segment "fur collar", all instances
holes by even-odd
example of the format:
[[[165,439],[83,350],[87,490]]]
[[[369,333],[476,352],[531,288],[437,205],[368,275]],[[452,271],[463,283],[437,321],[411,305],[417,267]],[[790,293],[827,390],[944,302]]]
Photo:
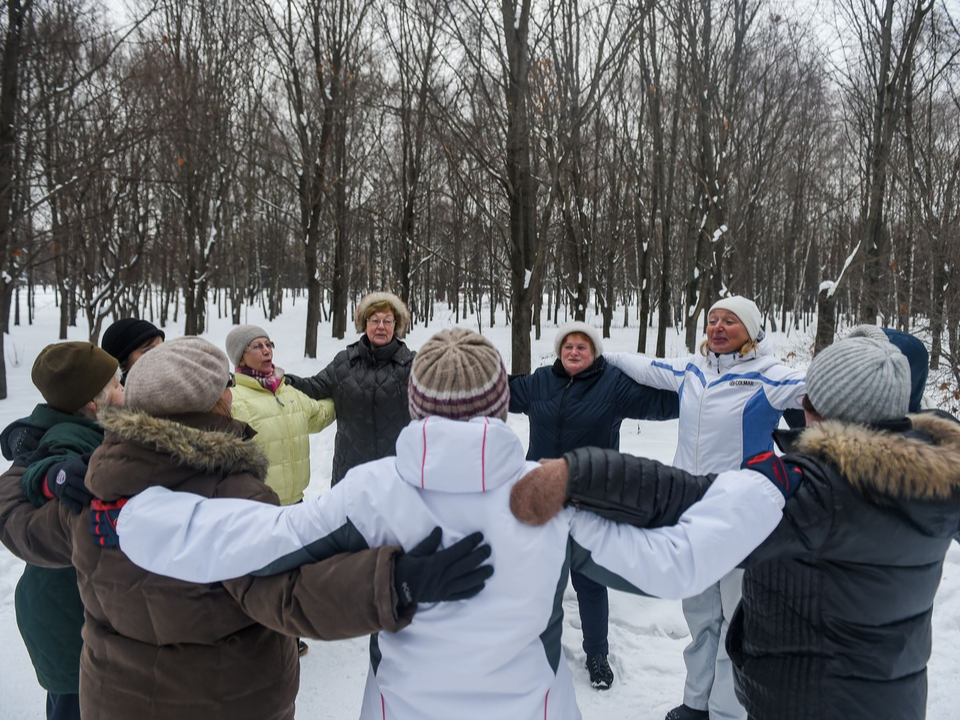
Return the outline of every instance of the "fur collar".
[[[960,424],[927,413],[909,416],[914,429],[928,435],[932,443],[919,438],[881,431],[866,426],[827,420],[803,431],[791,450],[814,455],[830,461],[849,483],[865,494],[874,494],[906,500],[942,500],[960,497]]]
[[[237,421],[209,414],[184,416],[178,420],[152,416],[137,410],[120,407],[108,407],[99,413],[98,418],[105,431],[121,439],[135,444],[154,448],[161,453],[170,455],[176,463],[210,473],[250,473],[262,481],[266,476],[269,463],[263,452],[255,443],[247,441],[246,425]]]

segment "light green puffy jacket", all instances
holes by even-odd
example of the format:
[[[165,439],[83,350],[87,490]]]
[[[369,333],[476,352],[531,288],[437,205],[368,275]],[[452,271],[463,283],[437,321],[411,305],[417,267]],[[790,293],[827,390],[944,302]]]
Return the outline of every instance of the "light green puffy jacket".
[[[284,382],[275,395],[260,385],[254,378],[236,373],[236,386],[233,390],[233,417],[249,424],[257,433],[254,440],[264,451],[270,463],[266,482],[278,495],[283,506],[301,501],[310,479],[310,457],[309,434],[319,432],[335,420],[335,412],[332,400],[313,400]]]

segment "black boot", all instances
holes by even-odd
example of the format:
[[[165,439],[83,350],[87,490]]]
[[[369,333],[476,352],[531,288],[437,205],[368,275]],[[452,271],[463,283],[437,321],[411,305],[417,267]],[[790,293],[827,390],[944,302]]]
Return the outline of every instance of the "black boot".
[[[669,711],[665,717],[665,720],[709,720],[708,710],[696,710],[683,704]]]
[[[609,664],[608,659],[606,654],[587,655],[586,664],[590,678],[591,684],[595,689],[602,690],[609,689],[613,683],[614,679],[614,674],[612,669]]]

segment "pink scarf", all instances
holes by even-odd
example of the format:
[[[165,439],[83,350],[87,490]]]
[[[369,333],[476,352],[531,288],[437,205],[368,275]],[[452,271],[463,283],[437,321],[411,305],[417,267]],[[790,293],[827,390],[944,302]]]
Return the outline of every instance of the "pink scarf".
[[[283,382],[284,376],[283,370],[275,366],[273,372],[268,374],[253,369],[245,366],[241,366],[236,368],[235,372],[251,377],[259,382],[260,385],[274,394],[278,391]]]

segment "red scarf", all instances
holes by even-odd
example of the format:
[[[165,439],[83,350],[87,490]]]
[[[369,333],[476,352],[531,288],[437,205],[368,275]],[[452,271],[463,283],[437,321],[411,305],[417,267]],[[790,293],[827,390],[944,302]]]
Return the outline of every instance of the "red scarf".
[[[241,366],[236,368],[235,372],[251,377],[259,382],[260,385],[275,395],[283,383],[284,376],[282,369],[275,367],[271,373],[264,373],[245,366]]]

